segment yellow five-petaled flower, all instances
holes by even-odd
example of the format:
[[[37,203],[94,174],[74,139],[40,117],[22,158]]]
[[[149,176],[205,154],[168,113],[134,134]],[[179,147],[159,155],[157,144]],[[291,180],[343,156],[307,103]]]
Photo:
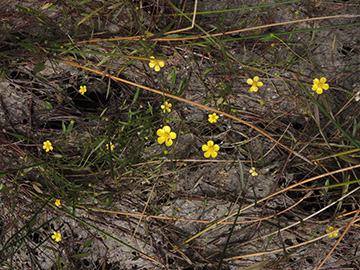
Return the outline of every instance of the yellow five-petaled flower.
[[[253,176],[258,176],[258,172],[257,174],[256,169],[257,168],[253,167],[249,170],[249,173]]]
[[[60,199],[56,199],[55,204],[57,206],[61,205]]]
[[[260,77],[256,76],[252,79],[249,78],[247,81],[248,84],[251,85],[250,92],[256,92],[258,91],[258,87],[264,86],[262,82],[259,82],[259,78]]]
[[[335,239],[338,235],[338,231],[336,230],[335,232],[335,229],[331,226],[330,225],[329,229],[326,230],[326,233],[331,233],[329,236],[330,238],[335,237]]]
[[[213,144],[215,143],[211,140],[207,142],[207,145],[203,145],[202,148],[203,151],[205,151],[204,156],[207,158],[211,157],[210,156],[214,158],[218,155],[217,150],[218,152],[220,148],[219,145],[215,144]]]
[[[320,80],[316,78],[313,81],[313,83],[312,90],[317,92],[317,94],[322,94],[323,92],[323,90],[328,90],[330,85],[326,84],[326,80],[327,81],[325,77],[321,77],[323,78],[320,78]]]
[[[113,142],[110,142],[110,147],[111,151],[113,151],[115,146],[111,143]],[[106,144],[106,149],[109,150],[109,144]]]
[[[87,91],[86,86],[80,86],[79,92],[80,92],[83,96],[86,91]]]
[[[150,58],[154,60],[150,60],[149,64],[150,68],[155,68],[153,69],[157,72],[160,71],[160,68],[164,67],[165,63],[163,60],[158,60],[154,58],[156,57],[152,56]]]
[[[165,105],[161,105],[161,108],[165,114],[166,110],[169,114],[171,111],[172,104],[167,102],[166,100],[164,104]]]
[[[54,231],[54,235],[52,235],[52,239],[53,239],[57,242],[61,241],[61,234]]]
[[[216,123],[216,122],[219,117],[216,113],[212,113],[214,114],[209,114],[208,117],[208,121],[211,123]]]
[[[44,142],[43,145],[43,149],[47,152],[52,151],[53,149],[53,147],[50,141],[48,140]]]
[[[173,144],[173,139],[177,138],[176,137],[176,133],[175,132],[171,132],[171,128],[169,126],[165,126],[161,129],[159,129],[157,130],[157,134],[159,137],[157,140],[159,144],[163,144],[165,141],[165,145],[169,147],[170,146]]]

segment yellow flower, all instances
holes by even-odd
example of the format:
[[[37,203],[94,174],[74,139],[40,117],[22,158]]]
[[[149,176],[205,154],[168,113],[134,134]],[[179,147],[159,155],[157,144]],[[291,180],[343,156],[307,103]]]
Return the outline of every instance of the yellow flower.
[[[256,76],[252,79],[249,78],[247,81],[248,84],[251,85],[250,92],[256,92],[258,91],[258,87],[262,87],[263,85],[263,83],[261,82],[259,82],[259,78],[260,77]]]
[[[54,235],[52,235],[52,239],[53,239],[57,242],[61,241],[61,234],[54,231]]]
[[[219,117],[216,113],[212,113],[214,114],[209,114],[208,117],[209,117],[208,120],[210,123],[216,123],[216,122]]]
[[[256,169],[257,168],[253,167],[249,170],[249,174],[250,172],[252,176],[258,176],[258,172],[257,174]]]
[[[87,91],[86,86],[80,86],[80,89],[79,91],[83,96],[86,91]]]
[[[176,137],[176,133],[175,132],[171,132],[171,128],[169,126],[165,126],[161,129],[159,129],[157,130],[157,134],[159,137],[157,140],[159,144],[161,144],[165,142],[166,146],[170,147],[173,143],[173,139],[177,138]]]
[[[338,235],[338,231],[336,231],[338,230],[334,231],[335,229],[331,226],[330,225],[329,229],[326,230],[326,233],[331,233],[330,236],[329,234],[329,238],[333,238],[332,237],[336,238]],[[332,233],[330,232],[334,232]]]
[[[169,114],[171,111],[171,109],[170,109],[172,106],[172,104],[167,102],[166,100],[164,104],[165,105],[161,105],[161,108],[165,114],[166,110]]]
[[[110,141],[110,146],[112,152],[114,150],[114,146]],[[109,144],[106,144],[106,149],[109,150]]]
[[[217,156],[217,150],[218,152],[220,148],[219,145],[215,144],[214,146],[214,142],[211,140],[207,142],[207,145],[203,145],[202,148],[203,151],[205,151],[204,156],[207,158],[211,157],[210,156],[214,158]]]
[[[155,68],[153,69],[157,72],[160,71],[160,68],[164,67],[165,63],[163,60],[158,60],[154,58],[156,57],[152,56],[150,58],[155,60],[150,60],[149,66],[151,67],[149,68]]]
[[[57,206],[61,205],[61,203],[59,199],[56,199],[55,204]]]
[[[73,124],[76,122],[73,120],[72,119],[70,123]]]
[[[48,140],[44,142],[43,145],[43,149],[47,152],[52,151],[53,149],[51,142]]]
[[[317,94],[322,94],[323,92],[323,90],[327,90],[329,89],[329,85],[324,82],[326,82],[326,78],[325,77],[321,77],[323,78],[320,78],[320,80],[316,78],[313,81],[313,83],[312,90],[317,92]]]

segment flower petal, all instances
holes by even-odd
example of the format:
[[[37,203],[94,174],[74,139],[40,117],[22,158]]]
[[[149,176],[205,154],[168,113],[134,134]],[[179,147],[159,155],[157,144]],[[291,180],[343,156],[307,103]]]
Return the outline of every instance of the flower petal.
[[[168,139],[165,143],[167,147],[171,146],[173,143],[172,139]]]
[[[163,132],[170,133],[171,129],[169,126],[164,126],[163,130],[165,131]]]
[[[203,145],[202,147],[202,151],[208,151],[209,147],[207,145]]]
[[[252,86],[253,80],[249,78],[247,81],[247,82],[250,86],[251,84]]]
[[[159,137],[157,140],[159,144],[163,144],[165,142],[165,138],[163,137]]]
[[[170,132],[170,139],[176,139],[176,133],[174,132]]]
[[[325,79],[327,78],[323,77],[321,79],[320,77],[320,82],[324,84],[327,80]]]
[[[211,155],[214,159],[218,154],[216,153],[218,152],[213,151],[212,150]]]
[[[162,136],[164,136],[164,132],[165,133],[163,129],[158,129],[157,131],[157,135],[161,137]]]
[[[204,157],[207,158],[211,157],[210,156],[210,151],[209,153],[208,151],[204,153]]]

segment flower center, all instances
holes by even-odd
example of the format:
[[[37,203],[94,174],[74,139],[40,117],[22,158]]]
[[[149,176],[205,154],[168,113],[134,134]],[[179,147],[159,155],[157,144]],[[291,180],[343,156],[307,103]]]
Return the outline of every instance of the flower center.
[[[170,137],[170,134],[167,132],[165,132],[163,136],[166,142]]]

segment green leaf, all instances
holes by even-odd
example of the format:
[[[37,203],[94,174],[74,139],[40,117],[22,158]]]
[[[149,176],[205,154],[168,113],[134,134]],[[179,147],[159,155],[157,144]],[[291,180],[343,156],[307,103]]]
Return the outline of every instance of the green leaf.
[[[30,220],[28,224],[30,226],[28,227],[33,227],[35,224],[37,220],[37,214],[35,214],[31,220]]]
[[[13,190],[13,187],[7,186],[3,186],[0,190],[0,192],[7,192],[11,190],[12,188]]]
[[[86,242],[84,246],[84,247],[88,247],[92,244],[95,239],[96,238],[92,238]]]
[[[44,101],[42,105],[44,109],[48,109],[52,110],[53,108],[52,104],[49,102],[48,101]]]
[[[34,74],[35,74],[41,71],[45,70],[46,66],[43,64],[45,63],[39,62],[37,63],[36,63],[33,70]]]
[[[90,18],[95,14],[100,11],[100,10],[104,8],[104,6],[101,7],[95,10],[89,14],[84,17],[77,25],[78,26],[83,23]]]
[[[138,87],[134,97],[131,105],[133,105],[135,103],[139,96],[140,90],[140,88]]]
[[[86,253],[81,253],[70,256],[73,258],[83,258],[87,256],[88,256],[88,252],[84,252]]]
[[[214,69],[212,68],[211,68],[207,70],[202,74],[205,75]]]

